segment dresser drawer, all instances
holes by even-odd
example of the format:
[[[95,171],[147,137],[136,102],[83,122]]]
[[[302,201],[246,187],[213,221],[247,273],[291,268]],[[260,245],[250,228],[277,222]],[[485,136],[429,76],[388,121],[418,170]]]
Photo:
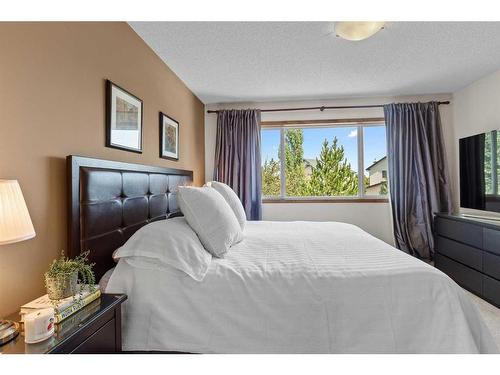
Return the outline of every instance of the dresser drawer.
[[[72,353],[80,354],[105,353],[112,353],[116,351],[115,332],[115,319],[109,321],[97,331],[89,337],[75,349]]]
[[[473,247],[439,236],[437,236],[436,241],[436,248],[438,252],[450,258],[466,265],[479,271],[481,271],[483,262],[482,259],[482,251]]]
[[[484,252],[483,255],[483,272],[489,276],[490,276],[499,280],[500,280],[500,256],[497,256],[493,254],[487,253],[489,252]]]
[[[487,276],[483,275],[483,297],[492,303],[497,306],[500,306],[500,281],[494,279]]]
[[[487,228],[484,228],[484,249],[491,252],[498,254],[500,257],[500,230],[495,230]]]
[[[483,228],[477,225],[444,218],[440,217],[436,217],[436,233],[441,236],[449,238],[478,248],[483,248]]]
[[[483,275],[479,272],[463,265],[442,255],[438,253],[435,256],[435,266],[449,276],[456,282],[465,288],[477,294],[481,294],[482,290],[482,277]]]

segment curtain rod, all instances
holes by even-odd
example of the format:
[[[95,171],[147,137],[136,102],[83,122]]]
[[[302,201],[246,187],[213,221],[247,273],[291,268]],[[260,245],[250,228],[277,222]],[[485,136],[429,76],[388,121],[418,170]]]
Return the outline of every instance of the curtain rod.
[[[317,110],[322,111],[332,109],[345,109],[368,108],[382,108],[385,106],[382,104],[375,105],[362,105],[340,106],[331,106],[309,107],[287,108],[267,109],[263,109],[259,111],[263,112],[273,112],[294,111]],[[437,105],[446,105],[450,104],[450,101],[439,101]],[[207,110],[207,113],[218,113],[220,110]]]

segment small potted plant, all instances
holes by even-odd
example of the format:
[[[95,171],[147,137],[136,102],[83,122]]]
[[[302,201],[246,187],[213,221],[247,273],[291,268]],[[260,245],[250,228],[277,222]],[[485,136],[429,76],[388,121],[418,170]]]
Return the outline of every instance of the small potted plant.
[[[53,261],[50,265],[48,270],[45,274],[45,283],[48,295],[51,300],[58,300],[76,295],[76,293],[83,291],[84,284],[88,284],[92,286],[95,284],[95,278],[92,269],[93,264],[89,264],[87,258],[89,251],[85,252],[74,258],[70,259],[65,256],[63,251],[60,258]],[[77,290],[79,280],[81,290]]]

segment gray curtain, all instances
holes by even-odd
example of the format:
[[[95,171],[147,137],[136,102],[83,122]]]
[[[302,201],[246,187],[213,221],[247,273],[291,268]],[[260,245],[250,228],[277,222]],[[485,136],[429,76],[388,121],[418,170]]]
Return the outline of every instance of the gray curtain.
[[[260,126],[260,110],[247,109],[249,110],[226,110],[218,112],[215,160],[214,175],[214,180],[225,183],[231,187],[239,197],[243,205],[248,220],[260,220],[262,216],[261,201],[261,149]]]
[[[396,246],[402,250],[419,258],[432,259],[434,251],[433,222],[433,212],[451,212],[450,182],[447,167],[439,110],[437,101],[427,103],[410,103],[390,104],[383,107],[387,129],[389,183],[394,225],[394,230]]]

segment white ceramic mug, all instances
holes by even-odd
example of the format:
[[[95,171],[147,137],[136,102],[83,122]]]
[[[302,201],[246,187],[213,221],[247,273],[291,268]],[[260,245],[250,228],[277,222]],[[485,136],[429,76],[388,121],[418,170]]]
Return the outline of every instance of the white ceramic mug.
[[[55,320],[54,315],[54,308],[47,308],[31,313],[25,315],[23,320],[24,322],[24,329],[25,343],[31,344],[40,342],[45,340],[51,337],[54,333],[54,324]]]

